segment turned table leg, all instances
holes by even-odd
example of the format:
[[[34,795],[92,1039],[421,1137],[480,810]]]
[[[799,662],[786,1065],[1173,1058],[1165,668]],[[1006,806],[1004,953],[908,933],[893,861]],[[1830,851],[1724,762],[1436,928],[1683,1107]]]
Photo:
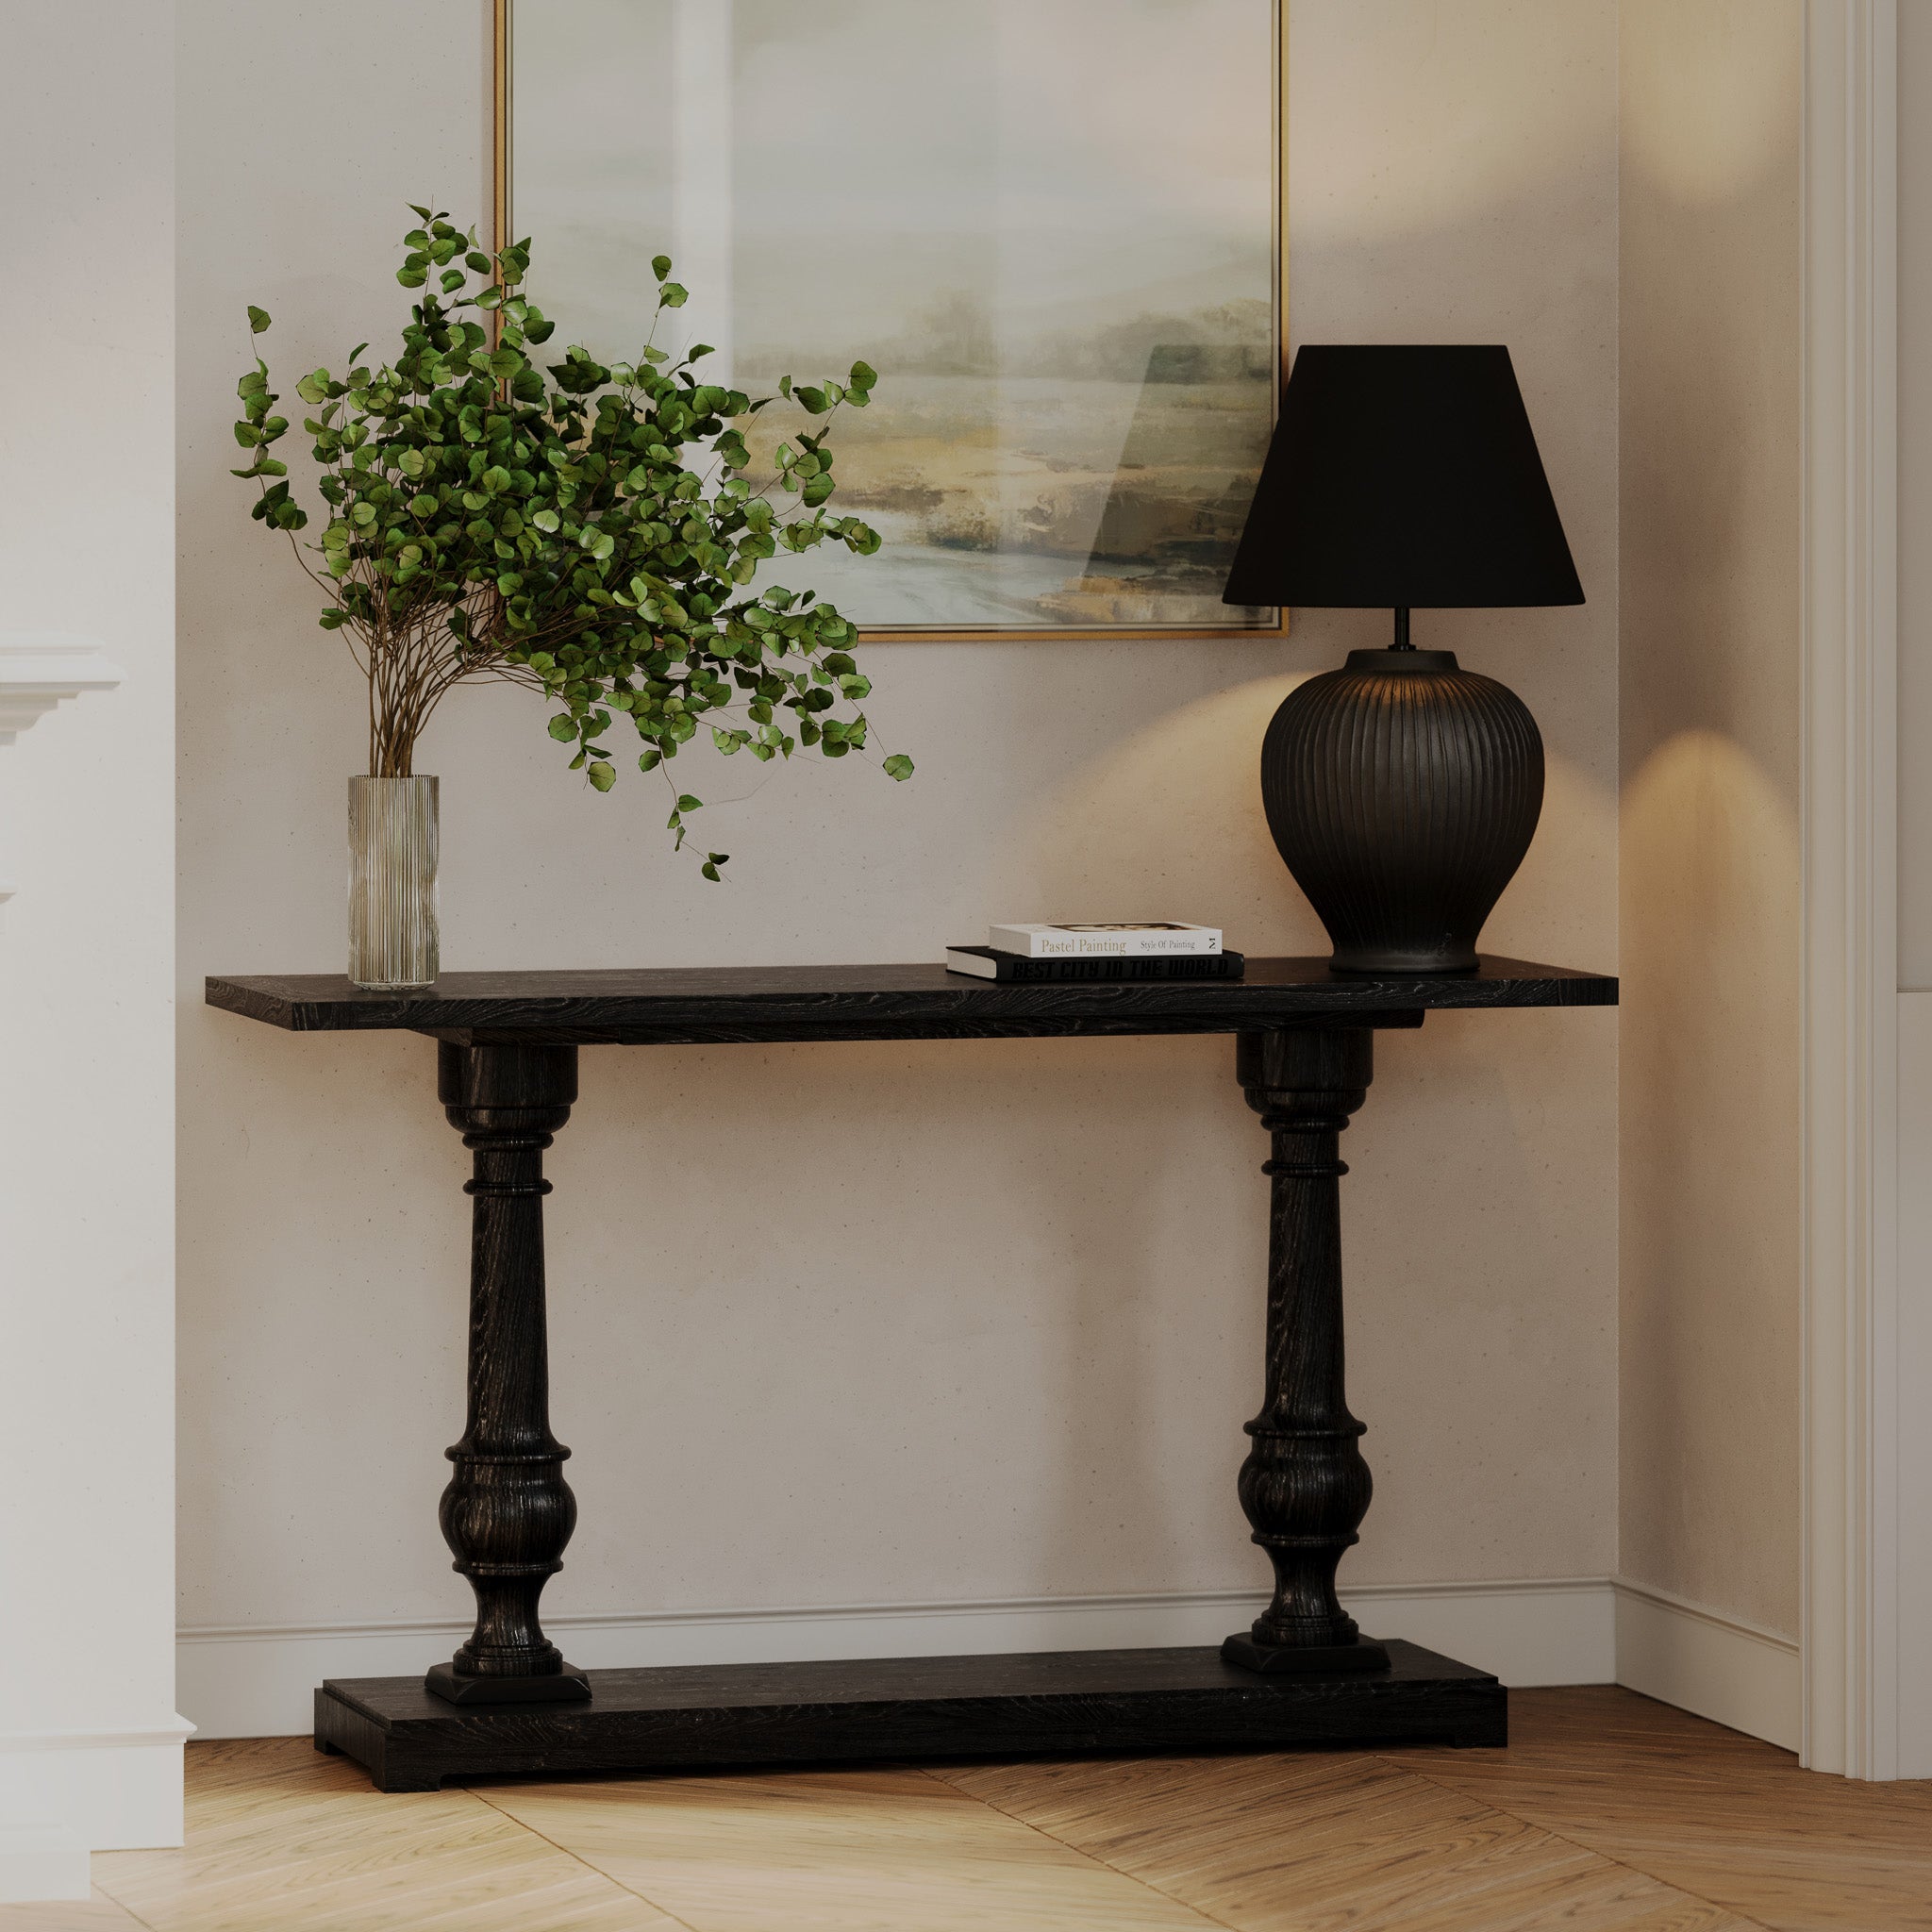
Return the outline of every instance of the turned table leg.
[[[1365,1098],[1372,1076],[1372,1033],[1364,1027],[1242,1033],[1237,1050],[1237,1077],[1272,1138],[1272,1157],[1264,1165],[1272,1185],[1265,1390],[1262,1410],[1245,1426],[1252,1444],[1238,1479],[1241,1506],[1275,1573],[1273,1601],[1249,1632],[1228,1637],[1222,1652],[1227,1662],[1254,1670],[1307,1672],[1386,1668],[1390,1658],[1381,1645],[1363,1641],[1335,1594],[1336,1567],[1368,1510],[1373,1481],[1357,1443],[1365,1426],[1349,1412],[1345,1399],[1339,1181],[1347,1169],[1339,1158],[1338,1137]]]
[[[575,1504],[561,1469],[569,1453],[550,1433],[542,1216],[541,1154],[567,1120],[577,1091],[577,1050],[574,1045],[440,1044],[439,1098],[474,1156],[472,1258],[467,1427],[447,1454],[455,1469],[441,1502],[441,1524],[458,1571],[471,1581],[478,1607],[475,1631],[450,1662],[430,1669],[426,1689],[458,1704],[582,1701],[591,1695],[589,1683],[542,1634],[537,1606],[575,1524]]]

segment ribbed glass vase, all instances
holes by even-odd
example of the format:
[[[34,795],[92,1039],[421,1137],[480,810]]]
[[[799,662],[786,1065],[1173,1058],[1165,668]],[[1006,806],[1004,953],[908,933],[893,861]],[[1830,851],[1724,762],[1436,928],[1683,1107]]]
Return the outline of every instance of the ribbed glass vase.
[[[377,777],[359,775],[349,778],[349,978],[355,986],[374,990],[421,989],[433,984],[439,971],[439,926],[437,899],[439,782],[436,776]]]

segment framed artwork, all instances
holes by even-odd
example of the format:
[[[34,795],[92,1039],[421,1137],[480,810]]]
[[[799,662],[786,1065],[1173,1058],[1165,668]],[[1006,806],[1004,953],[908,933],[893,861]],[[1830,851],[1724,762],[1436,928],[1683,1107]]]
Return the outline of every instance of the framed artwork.
[[[768,394],[782,375],[838,380],[860,358],[879,372],[869,407],[835,418],[839,509],[864,517],[885,540],[870,558],[824,548],[787,562],[787,584],[829,597],[873,639],[1280,635],[1284,611],[1224,607],[1220,596],[1275,418],[1283,344],[1278,0],[498,0],[498,234],[534,238],[529,289],[566,343],[581,341],[605,360],[634,358],[657,304],[651,258],[668,253],[690,302],[666,319],[715,349],[707,378]]]

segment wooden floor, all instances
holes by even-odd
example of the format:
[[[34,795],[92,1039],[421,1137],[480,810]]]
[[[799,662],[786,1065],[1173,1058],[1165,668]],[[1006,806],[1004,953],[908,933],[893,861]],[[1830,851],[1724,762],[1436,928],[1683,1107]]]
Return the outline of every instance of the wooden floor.
[[[92,1905],[0,1907],[0,1932],[605,1932],[686,1927],[686,1932],[1156,1932],[1209,1926],[1249,1932],[1733,1932],[1745,1928],[1932,1928],[1932,1784],[1868,1786],[1799,1772],[1790,1755],[1616,1689],[1514,1692],[1508,1751],[1434,1750],[860,1769],[484,1786],[424,1795],[375,1794],[356,1768],[292,1739],[190,1745],[187,1849],[97,1856]]]

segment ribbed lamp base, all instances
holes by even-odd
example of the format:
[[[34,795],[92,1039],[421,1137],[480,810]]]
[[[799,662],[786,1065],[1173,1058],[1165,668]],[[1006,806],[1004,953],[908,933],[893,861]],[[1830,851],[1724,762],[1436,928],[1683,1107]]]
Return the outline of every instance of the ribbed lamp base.
[[[1503,684],[1459,668],[1453,652],[1365,649],[1351,653],[1342,669],[1310,678],[1289,695],[1269,725],[1260,760],[1263,801],[1275,845],[1330,935],[1336,970],[1379,974],[1433,974],[1474,970],[1480,928],[1525,854],[1540,816],[1544,779],[1541,739],[1527,708]]]

